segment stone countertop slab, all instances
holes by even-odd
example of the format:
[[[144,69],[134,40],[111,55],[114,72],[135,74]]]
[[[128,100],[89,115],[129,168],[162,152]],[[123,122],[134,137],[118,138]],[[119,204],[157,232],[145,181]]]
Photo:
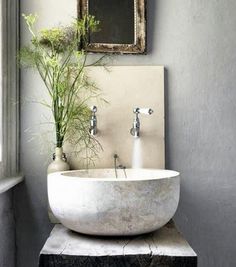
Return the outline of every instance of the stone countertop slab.
[[[172,220],[167,225],[155,232],[139,236],[125,237],[96,237],[79,234],[71,231],[59,224],[55,226],[40,253],[39,263],[39,267],[100,267],[130,267],[152,267],[156,266],[161,267],[197,267],[197,255],[186,241],[177,230]]]

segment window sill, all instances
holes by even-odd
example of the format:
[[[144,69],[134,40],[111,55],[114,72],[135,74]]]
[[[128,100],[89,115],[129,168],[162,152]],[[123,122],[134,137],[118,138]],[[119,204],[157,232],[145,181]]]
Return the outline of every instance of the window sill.
[[[0,194],[1,194],[7,191],[12,188],[16,185],[23,181],[23,176],[15,176],[17,177],[12,177],[0,179]]]

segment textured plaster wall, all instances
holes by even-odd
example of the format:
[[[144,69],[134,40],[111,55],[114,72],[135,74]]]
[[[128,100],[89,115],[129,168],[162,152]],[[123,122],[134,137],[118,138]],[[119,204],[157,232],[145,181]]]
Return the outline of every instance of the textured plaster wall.
[[[181,189],[181,198],[179,208],[175,218],[179,227],[199,255],[199,267],[229,267],[236,266],[235,240],[236,226],[236,174],[235,170],[236,146],[236,93],[235,89],[236,75],[236,0],[214,0],[210,1],[200,0],[148,0],[148,56],[118,56],[113,64],[122,65],[165,65],[167,70],[166,81],[166,162],[168,168],[179,170],[182,178]],[[38,153],[42,148],[38,138],[29,143],[32,136],[29,129],[33,127],[42,115],[42,109],[34,104],[22,104],[22,116],[21,165],[26,178],[25,184],[18,187],[15,197],[15,202],[17,214],[17,257],[18,267],[32,267],[36,266],[38,254],[52,227],[47,220],[46,179],[46,173],[45,156]],[[23,0],[22,5],[22,12],[37,12],[40,16],[40,23],[39,27],[50,26],[60,21],[64,22],[75,16],[76,0],[40,0]],[[38,94],[43,86],[38,76],[29,72],[23,71],[21,85],[23,102]],[[22,44],[28,39],[28,35],[22,26]],[[136,92],[129,92],[131,97]]]
[[[12,192],[13,191],[9,191],[4,193],[0,194],[0,267],[14,267],[15,265],[15,226],[13,209]]]

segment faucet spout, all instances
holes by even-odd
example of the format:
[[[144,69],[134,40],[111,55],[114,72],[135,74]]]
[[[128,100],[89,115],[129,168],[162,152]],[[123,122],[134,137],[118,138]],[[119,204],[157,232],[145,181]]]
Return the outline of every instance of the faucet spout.
[[[140,136],[140,123],[139,114],[144,114],[151,115],[153,112],[154,111],[150,108],[134,108],[133,112],[135,115],[135,116],[132,127],[130,130],[131,135],[135,137],[135,138],[139,138]]]
[[[94,136],[95,135],[97,134],[97,118],[96,116],[97,108],[96,106],[92,106],[91,108],[92,114],[90,121],[90,124],[89,133]]]
[[[133,126],[130,130],[131,135],[132,135],[137,138],[140,136],[140,121],[138,115],[138,113],[135,113],[135,117],[133,122]]]

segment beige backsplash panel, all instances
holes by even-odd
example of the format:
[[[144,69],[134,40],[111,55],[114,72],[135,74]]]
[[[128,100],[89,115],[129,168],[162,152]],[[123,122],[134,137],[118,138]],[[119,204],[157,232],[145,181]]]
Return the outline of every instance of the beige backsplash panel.
[[[136,107],[145,107],[152,108],[155,112],[151,115],[144,115],[140,114],[141,128],[140,140],[141,142],[141,152],[143,163],[143,167],[150,168],[164,168],[165,164],[164,145],[164,66],[114,66],[109,68],[109,72],[102,67],[91,67],[87,68],[88,74],[95,82],[98,87],[102,90],[104,97],[110,103],[107,105],[100,105],[96,103],[90,103],[98,106],[97,116],[99,133],[97,137],[103,148],[99,158],[95,162],[97,168],[114,167],[113,155],[117,153],[122,164],[128,167],[132,166],[132,157],[134,138],[131,136],[130,131],[134,117],[133,110]],[[78,159],[70,159],[72,168],[76,169],[82,167]]]

